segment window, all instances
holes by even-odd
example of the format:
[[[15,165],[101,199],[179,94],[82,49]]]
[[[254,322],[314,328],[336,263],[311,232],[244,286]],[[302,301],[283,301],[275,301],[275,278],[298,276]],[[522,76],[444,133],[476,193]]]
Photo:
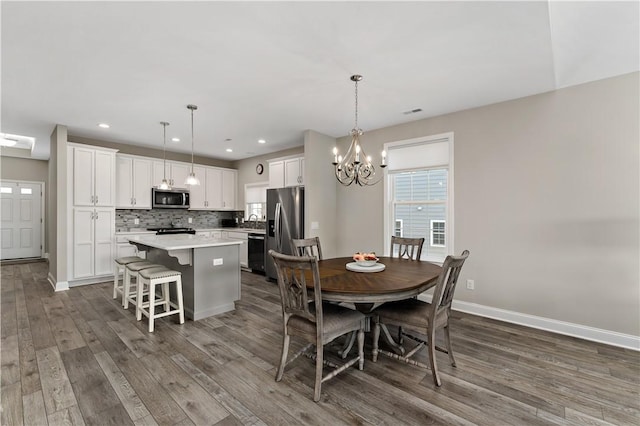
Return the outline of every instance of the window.
[[[21,194],[26,195],[31,195],[32,193],[32,189],[30,188],[21,188]]]
[[[453,133],[448,133],[429,137],[388,143],[384,145],[388,155],[388,165],[385,182],[385,239],[388,241],[392,235],[410,238],[424,238],[426,242],[423,246],[421,259],[441,263],[447,255],[453,253],[453,191],[451,178],[453,171]]]
[[[0,189],[0,193],[7,193],[11,194],[12,192],[12,188],[10,187],[1,187]]]
[[[266,192],[268,188],[268,182],[263,182],[259,183],[245,184],[245,215],[244,217],[245,221],[250,219],[255,220],[252,215],[256,215],[258,221],[264,220],[266,216]]]
[[[266,203],[256,202],[252,203],[247,203],[246,209],[247,219],[253,214],[255,214],[258,218],[258,220],[262,220],[263,218],[266,214]]]
[[[430,235],[430,246],[437,247],[445,247],[445,220],[431,220]]]

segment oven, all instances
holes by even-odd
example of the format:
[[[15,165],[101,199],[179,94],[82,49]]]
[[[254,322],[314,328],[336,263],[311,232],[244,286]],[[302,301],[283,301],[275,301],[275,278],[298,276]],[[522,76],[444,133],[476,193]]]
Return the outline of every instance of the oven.
[[[257,272],[264,273],[265,271],[265,235],[257,233],[248,233],[248,266],[253,272]]]

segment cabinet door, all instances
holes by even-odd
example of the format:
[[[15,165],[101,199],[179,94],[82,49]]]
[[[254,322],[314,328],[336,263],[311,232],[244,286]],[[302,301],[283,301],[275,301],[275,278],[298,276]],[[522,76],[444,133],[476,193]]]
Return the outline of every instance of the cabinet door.
[[[171,172],[172,186],[177,188],[190,189],[184,183],[191,170],[191,165],[186,163],[179,163],[171,162]],[[204,178],[196,175],[201,181]]]
[[[284,161],[278,161],[274,162],[269,162],[269,188],[279,188],[284,187],[285,178],[284,169]]]
[[[78,207],[73,209],[73,243],[72,252],[73,266],[73,278],[81,278],[90,277],[94,275],[94,215],[94,209],[87,207]]]
[[[133,179],[132,170],[133,159],[129,157],[116,156],[116,208],[131,208],[133,204],[132,183]]]
[[[112,152],[107,152],[96,150],[95,152],[94,165],[94,194],[96,199],[95,206],[115,206],[115,154]]]
[[[223,173],[221,169],[213,168],[209,168],[206,172],[207,194],[207,205],[208,209],[223,209],[223,191],[222,187],[223,183]]]
[[[166,164],[166,173],[165,170],[165,166],[163,161],[154,160],[152,163],[152,179],[151,183],[154,188],[160,185],[162,181],[166,175],[167,182],[171,183],[170,182],[171,176],[171,168],[169,163]]]
[[[284,186],[296,186],[300,185],[300,158],[294,158],[292,159],[288,159],[284,161]]]
[[[139,209],[151,209],[151,187],[152,161],[147,159],[135,158],[132,165],[133,185],[132,184],[133,190],[132,196],[134,200],[134,204],[133,207]]]
[[[225,209],[236,209],[236,170],[222,170],[222,207]]]
[[[208,183],[206,180],[206,174],[207,168],[200,166],[194,166],[194,171],[196,175],[200,181],[200,185],[193,186],[189,187],[190,197],[190,209],[204,209],[207,207],[206,200],[206,193],[205,193]]]
[[[73,148],[73,204],[76,206],[93,206],[94,194],[93,188],[94,186],[94,149],[76,148]]]
[[[300,185],[304,185],[305,167],[305,160],[303,156],[301,159],[300,157],[300,176],[299,183]]]
[[[115,226],[115,210],[112,208],[95,209],[94,222],[94,276],[113,274],[113,253]]]

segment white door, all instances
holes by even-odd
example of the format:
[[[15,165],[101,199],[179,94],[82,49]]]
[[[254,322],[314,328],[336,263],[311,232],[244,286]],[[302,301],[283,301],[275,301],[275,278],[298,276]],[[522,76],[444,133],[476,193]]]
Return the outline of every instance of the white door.
[[[236,183],[236,171],[232,170],[223,170],[222,175],[222,194],[223,208],[228,209],[235,209]]]
[[[208,205],[207,203],[207,207],[211,209],[211,208],[218,209],[223,207],[223,194],[222,185],[223,179],[222,170],[214,168],[211,168],[206,170],[206,178],[207,186],[206,190]]]
[[[94,162],[94,182],[95,206],[115,206],[115,181],[114,177],[115,171],[115,154],[112,152],[107,152],[96,150]]]
[[[285,181],[284,186],[296,186],[301,184],[300,173],[300,160],[297,158],[285,160],[284,165],[284,169]]]
[[[0,218],[1,260],[21,258],[41,257],[42,253],[42,221],[41,211],[42,201],[41,184],[35,183],[12,181],[1,181],[0,186]]]
[[[116,207],[121,208],[131,208],[133,205],[132,183],[133,177],[132,173],[133,169],[133,159],[129,157],[116,156]]]
[[[150,160],[137,158],[133,160],[132,170],[133,176],[133,189],[134,207],[140,209],[151,209],[151,187],[152,163]]]

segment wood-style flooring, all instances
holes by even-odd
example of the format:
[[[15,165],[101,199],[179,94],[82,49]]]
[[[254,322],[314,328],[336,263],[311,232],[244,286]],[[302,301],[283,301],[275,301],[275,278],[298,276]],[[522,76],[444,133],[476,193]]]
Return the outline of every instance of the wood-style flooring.
[[[148,333],[146,322],[136,322],[133,308],[126,311],[112,297],[112,283],[78,287],[55,294],[46,280],[46,262],[1,266],[1,425],[111,424],[116,425],[273,425],[296,424],[333,425],[343,424],[544,425],[640,425],[640,353],[456,312],[450,330],[458,368],[449,366],[446,354],[437,354],[443,385],[439,389],[433,384],[430,372],[384,357],[372,363],[370,335],[367,340],[365,370],[352,368],[323,384],[321,402],[313,403],[314,369],[312,360],[298,357],[278,384],[274,379],[281,343],[281,316],[277,286],[258,275],[242,272],[242,298],[234,312],[179,325],[175,316],[157,321],[155,333]],[[338,341],[324,351],[330,358],[338,349]]]

